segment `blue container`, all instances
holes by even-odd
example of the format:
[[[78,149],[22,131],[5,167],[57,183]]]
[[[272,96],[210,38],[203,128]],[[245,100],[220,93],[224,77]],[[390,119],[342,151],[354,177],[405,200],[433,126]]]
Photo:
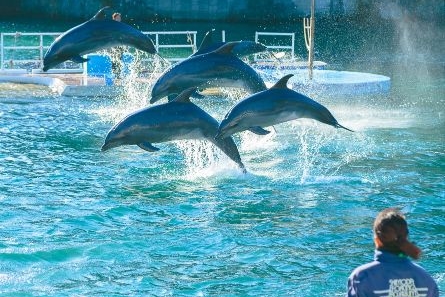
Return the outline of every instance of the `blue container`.
[[[121,75],[124,76],[128,75],[130,72],[130,66],[134,59],[133,55],[128,53],[124,53],[122,56],[123,67]]]
[[[87,61],[87,75],[90,76],[94,76],[103,77],[106,75],[112,75],[112,67],[111,58],[107,55],[91,54],[86,57],[90,60]]]
[[[107,74],[105,75],[104,76],[105,84],[106,86],[110,86],[114,84],[113,80],[113,76],[108,74]]]

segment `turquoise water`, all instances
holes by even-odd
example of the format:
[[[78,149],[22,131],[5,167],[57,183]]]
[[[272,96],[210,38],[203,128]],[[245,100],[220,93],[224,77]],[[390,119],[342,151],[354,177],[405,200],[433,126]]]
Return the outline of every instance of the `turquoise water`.
[[[236,141],[249,174],[243,175],[231,161],[206,142],[184,142],[160,144],[158,153],[147,153],[136,147],[121,147],[102,153],[100,148],[110,127],[125,114],[145,104],[146,93],[137,91],[117,99],[61,97],[40,86],[0,84],[0,255],[0,294],[9,296],[344,296],[346,289],[346,279],[353,268],[372,259],[373,249],[371,226],[376,213],[386,207],[399,206],[408,216],[411,237],[425,252],[419,263],[430,272],[443,292],[445,288],[445,114],[445,83],[442,57],[411,54],[400,50],[395,52],[377,52],[366,59],[361,55],[351,60],[344,56],[335,66],[387,75],[392,78],[391,94],[349,98],[339,98],[329,94],[312,94],[313,98],[329,108],[341,124],[356,131],[352,133],[306,119],[277,125],[271,136],[261,137],[244,132]],[[211,97],[195,102],[218,119],[240,98]]]

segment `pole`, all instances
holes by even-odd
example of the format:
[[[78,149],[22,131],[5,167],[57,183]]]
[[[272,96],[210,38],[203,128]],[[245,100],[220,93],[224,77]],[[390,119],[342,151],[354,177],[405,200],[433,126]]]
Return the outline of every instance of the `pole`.
[[[310,33],[309,52],[309,66],[308,64],[309,72],[309,79],[312,80],[313,76],[313,70],[314,50],[314,46],[315,26],[315,0],[312,0],[311,7],[310,27]]]
[[[313,69],[314,51],[314,47],[315,25],[315,0],[311,0],[311,17],[309,18],[304,18],[303,21],[305,45],[308,52],[308,69],[309,79],[312,80],[313,76]]]

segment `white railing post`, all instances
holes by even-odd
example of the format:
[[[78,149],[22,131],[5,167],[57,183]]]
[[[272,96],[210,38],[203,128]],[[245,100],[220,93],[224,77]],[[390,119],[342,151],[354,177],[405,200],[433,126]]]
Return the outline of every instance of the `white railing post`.
[[[42,66],[43,62],[43,35],[40,35],[40,50],[39,50],[40,64],[38,65]]]
[[[159,34],[157,33],[155,33],[155,46],[158,53],[159,51]]]
[[[295,35],[296,34],[292,33],[292,46],[291,55],[292,61],[295,57]]]

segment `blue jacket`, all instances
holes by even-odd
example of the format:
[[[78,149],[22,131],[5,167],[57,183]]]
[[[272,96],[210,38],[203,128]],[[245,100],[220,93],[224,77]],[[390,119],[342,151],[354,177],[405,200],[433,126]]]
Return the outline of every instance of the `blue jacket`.
[[[438,286],[432,277],[421,267],[413,262],[406,256],[400,256],[386,251],[376,250],[373,262],[359,266],[351,274],[348,280],[348,288],[347,297],[372,297],[405,296],[434,297],[439,297]]]

